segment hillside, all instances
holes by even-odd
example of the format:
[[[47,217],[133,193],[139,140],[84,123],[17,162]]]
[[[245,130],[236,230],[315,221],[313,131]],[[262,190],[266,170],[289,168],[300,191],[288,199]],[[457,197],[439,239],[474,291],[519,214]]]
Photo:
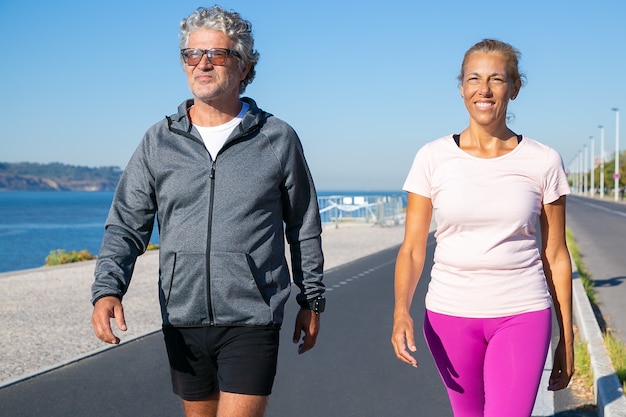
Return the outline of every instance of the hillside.
[[[0,162],[0,191],[41,191],[45,190],[68,191],[114,191],[123,170],[118,167],[101,167],[95,168],[67,165],[59,163],[44,164],[23,162],[19,163],[6,163]]]

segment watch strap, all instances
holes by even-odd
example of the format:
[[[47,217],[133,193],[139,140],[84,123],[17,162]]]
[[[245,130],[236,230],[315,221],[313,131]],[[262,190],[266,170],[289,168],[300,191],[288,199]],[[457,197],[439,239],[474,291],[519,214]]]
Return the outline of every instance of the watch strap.
[[[300,302],[299,305],[303,308],[308,309],[313,311],[317,314],[324,312],[326,299],[324,297],[320,296],[313,299],[304,301],[305,302]]]

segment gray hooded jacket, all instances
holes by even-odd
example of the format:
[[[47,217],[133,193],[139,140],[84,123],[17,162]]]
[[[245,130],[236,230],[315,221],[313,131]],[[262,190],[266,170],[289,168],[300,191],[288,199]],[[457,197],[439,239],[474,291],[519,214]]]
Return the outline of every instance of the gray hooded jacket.
[[[159,295],[164,326],[235,325],[260,326],[281,326],[285,301],[289,298],[291,282],[285,255],[285,236],[290,246],[293,280],[301,290],[296,301],[305,303],[323,294],[323,257],[321,247],[321,226],[315,189],[298,136],[288,124],[259,109],[252,99],[243,98],[250,106],[240,125],[235,129],[213,161],[197,131],[190,123],[187,112],[193,101],[189,100],[179,106],[178,113],[166,118],[149,129],[128,163],[117,188],[105,227],[105,232],[95,270],[95,280],[92,286],[92,303],[105,296],[113,295],[121,299],[128,289],[136,259],[148,246],[156,215],[159,227],[160,249]]]

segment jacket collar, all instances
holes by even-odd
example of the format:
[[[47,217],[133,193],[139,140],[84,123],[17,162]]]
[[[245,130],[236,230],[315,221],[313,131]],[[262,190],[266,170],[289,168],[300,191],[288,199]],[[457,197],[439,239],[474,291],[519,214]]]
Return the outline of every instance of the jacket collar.
[[[246,97],[242,97],[240,100],[247,103],[249,106],[249,111],[245,114],[241,124],[236,131],[236,136],[244,134],[250,131],[261,127],[271,115],[259,108],[253,99]],[[182,131],[191,134],[193,126],[191,123],[188,113],[189,109],[193,106],[193,99],[187,99],[179,105],[178,112],[174,115],[167,117],[170,130],[177,131]]]

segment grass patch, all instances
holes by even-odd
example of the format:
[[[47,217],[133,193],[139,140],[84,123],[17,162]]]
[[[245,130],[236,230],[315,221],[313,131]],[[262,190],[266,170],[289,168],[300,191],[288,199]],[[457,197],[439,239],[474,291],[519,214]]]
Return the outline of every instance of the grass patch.
[[[585,342],[581,338],[577,331],[575,334],[575,340],[574,344],[575,354],[575,368],[576,372],[575,375],[578,379],[585,389],[591,390],[593,387],[593,373],[591,367],[591,359]]]
[[[566,238],[567,244],[575,264],[584,289],[592,305],[597,305],[597,297],[593,288],[594,287],[594,283],[590,275],[584,265],[580,251],[576,244],[572,233],[570,229],[566,229]]]
[[[92,254],[85,249],[81,251],[68,251],[64,249],[56,249],[58,250],[51,251],[45,259],[45,266],[53,266],[84,261],[96,259],[96,256]],[[159,250],[159,245],[157,244],[149,243],[146,249],[147,251],[154,250]]]
[[[594,385],[593,372],[591,366],[591,360],[589,352],[587,348],[587,344],[580,335],[578,328],[574,325],[574,343],[575,371],[569,385],[569,389],[573,396],[590,407],[594,407],[595,402]]]
[[[603,333],[604,340],[607,351],[622,387],[626,392],[626,346],[608,330]],[[577,269],[587,296],[593,306],[597,307],[597,297],[593,289],[594,283],[590,275],[584,265],[579,249],[576,244],[572,232],[567,228],[566,233],[567,244]],[[577,343],[575,340],[575,350],[576,372],[584,372],[585,362],[589,355],[585,343]],[[589,377],[593,385],[593,376],[589,369]],[[580,362],[581,370],[578,366],[578,357],[581,356]]]
[[[608,353],[616,372],[618,378],[622,384],[622,388],[626,393],[626,346],[621,341],[621,340],[612,335],[610,331],[604,334],[604,340]]]

